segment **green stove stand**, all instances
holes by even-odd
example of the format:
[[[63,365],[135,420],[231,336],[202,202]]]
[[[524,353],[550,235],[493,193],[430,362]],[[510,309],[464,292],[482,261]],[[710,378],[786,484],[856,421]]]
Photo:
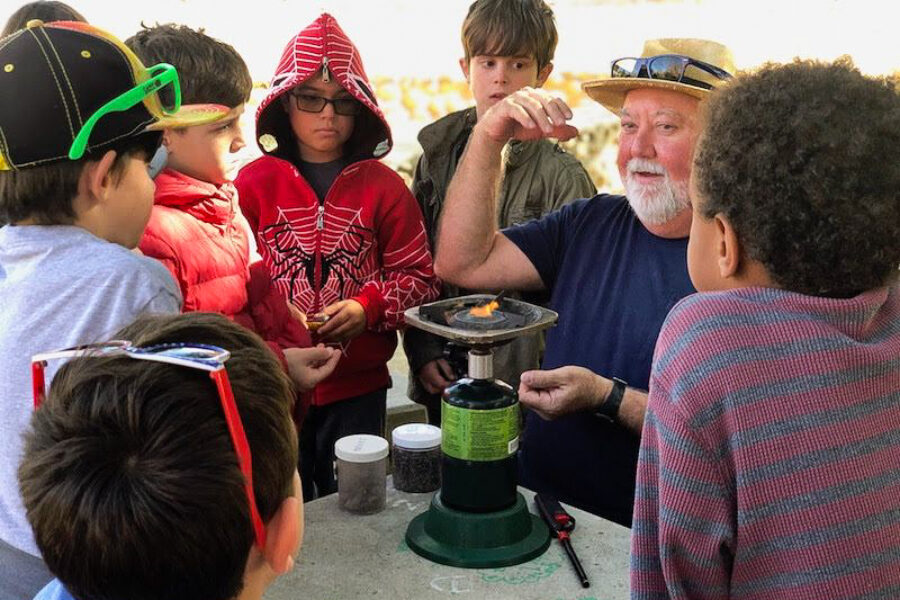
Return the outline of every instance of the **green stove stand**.
[[[549,530],[542,520],[529,512],[524,497],[518,492],[515,504],[509,508],[499,511],[486,513],[476,513],[459,511],[446,506],[441,502],[439,490],[433,497],[429,510],[413,519],[407,528],[406,541],[409,547],[418,554],[437,563],[464,568],[492,568],[509,566],[526,562],[543,554],[551,541]]]

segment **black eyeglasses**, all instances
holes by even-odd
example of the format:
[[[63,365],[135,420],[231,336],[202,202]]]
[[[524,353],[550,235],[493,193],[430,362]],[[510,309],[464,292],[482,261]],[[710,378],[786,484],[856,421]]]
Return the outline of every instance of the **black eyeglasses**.
[[[665,54],[645,58],[629,57],[619,58],[612,62],[611,77],[645,78],[663,80],[683,83],[705,89],[712,89],[714,85],[696,77],[691,77],[689,69],[697,69],[720,80],[728,80],[733,76],[726,71],[714,65],[682,55],[670,54]],[[702,75],[700,72],[694,75]]]
[[[359,114],[362,108],[361,102],[353,98],[338,98],[332,99],[316,95],[304,93],[290,93],[297,109],[304,112],[314,113],[318,113],[325,109],[326,104],[331,104],[336,114],[347,116],[354,116]]]

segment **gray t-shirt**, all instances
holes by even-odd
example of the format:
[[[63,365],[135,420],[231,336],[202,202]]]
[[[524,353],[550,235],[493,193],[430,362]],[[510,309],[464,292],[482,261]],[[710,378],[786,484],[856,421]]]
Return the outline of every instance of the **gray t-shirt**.
[[[16,473],[22,454],[22,436],[28,425],[33,408],[30,361],[32,355],[40,352],[109,339],[116,331],[144,313],[178,313],[181,306],[181,294],[170,274],[160,262],[136,254],[121,246],[98,238],[82,228],[73,226],[7,226],[0,228],[0,416],[0,539],[10,546],[35,556],[39,555],[19,496]],[[50,364],[49,373],[60,366]]]

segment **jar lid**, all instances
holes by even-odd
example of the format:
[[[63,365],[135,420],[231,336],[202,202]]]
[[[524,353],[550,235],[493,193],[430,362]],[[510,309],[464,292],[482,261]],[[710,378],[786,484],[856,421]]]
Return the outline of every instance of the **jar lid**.
[[[337,458],[347,462],[360,463],[374,462],[384,458],[388,455],[388,442],[383,438],[378,436],[366,434],[358,434],[343,437],[337,440],[335,444],[335,454]]]
[[[436,447],[441,444],[441,429],[432,425],[417,423],[411,423],[396,427],[392,432],[392,440],[394,444],[401,448],[414,449],[424,449]]]

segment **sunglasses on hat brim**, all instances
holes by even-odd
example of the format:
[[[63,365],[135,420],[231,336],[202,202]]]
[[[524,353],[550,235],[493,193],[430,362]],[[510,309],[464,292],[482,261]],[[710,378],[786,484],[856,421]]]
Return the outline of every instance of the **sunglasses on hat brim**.
[[[649,57],[625,57],[614,60],[611,67],[611,78],[644,78],[682,83],[709,90],[713,89],[714,85],[695,76],[691,77],[691,69],[698,69],[709,76],[722,81],[732,78],[730,73],[714,65],[687,56],[674,54],[666,54]]]

